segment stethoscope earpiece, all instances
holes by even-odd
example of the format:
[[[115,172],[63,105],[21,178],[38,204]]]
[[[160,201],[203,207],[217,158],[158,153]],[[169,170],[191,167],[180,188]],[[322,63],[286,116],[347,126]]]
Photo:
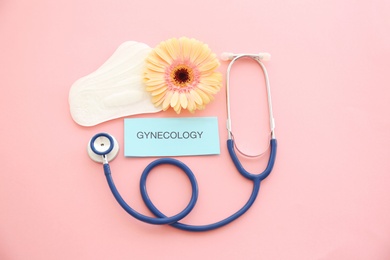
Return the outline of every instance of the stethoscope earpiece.
[[[92,137],[88,144],[87,151],[88,149],[88,154],[91,159],[96,162],[101,163],[105,162],[105,158],[107,162],[108,162],[114,159],[117,155],[119,151],[119,145],[117,141],[114,137],[109,134],[105,133],[98,133]]]

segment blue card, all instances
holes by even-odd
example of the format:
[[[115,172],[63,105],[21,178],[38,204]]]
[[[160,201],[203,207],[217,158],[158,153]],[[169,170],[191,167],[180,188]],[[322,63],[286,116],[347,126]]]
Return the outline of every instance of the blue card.
[[[218,122],[217,117],[195,117],[193,118],[129,118],[124,120],[124,150],[125,156],[132,157],[176,156],[205,155],[220,154],[220,150],[218,126]]]

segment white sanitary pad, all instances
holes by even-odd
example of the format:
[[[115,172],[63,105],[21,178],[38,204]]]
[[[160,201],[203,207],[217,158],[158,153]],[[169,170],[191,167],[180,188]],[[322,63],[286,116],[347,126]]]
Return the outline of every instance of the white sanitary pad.
[[[161,108],[157,108],[152,104],[150,94],[146,92],[142,77],[146,57],[152,49],[147,44],[131,41],[121,44],[111,57],[99,68],[94,72],[77,80],[72,86],[69,93],[69,102],[71,115],[75,122],[83,126],[92,126],[116,118],[138,114],[159,112]]]

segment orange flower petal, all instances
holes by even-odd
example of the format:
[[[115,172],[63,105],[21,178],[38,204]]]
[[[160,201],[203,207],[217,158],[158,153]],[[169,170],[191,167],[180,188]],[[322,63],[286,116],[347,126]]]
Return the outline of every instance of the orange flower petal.
[[[189,59],[191,50],[191,43],[190,39],[186,38],[187,37],[183,37],[179,39],[181,43],[182,51],[182,57],[185,59]]]
[[[211,51],[206,44],[202,44],[201,49],[202,50],[199,55],[194,62],[197,66],[205,61],[209,56],[211,52]]]
[[[163,67],[167,65],[167,63],[155,52],[157,51],[152,51],[147,58],[146,61],[153,64],[157,66],[159,66]]]
[[[205,85],[207,84],[200,83],[198,86],[198,88],[208,93],[212,94],[216,94],[218,92],[219,88],[217,90],[217,88],[210,85]]]
[[[190,112],[194,112],[196,108],[196,106],[195,101],[194,101],[192,96],[188,93],[186,93],[188,103],[187,108]]]
[[[178,103],[181,104],[177,101],[179,101],[179,92],[175,91],[174,91],[170,102],[171,107],[175,107]]]
[[[152,71],[161,72],[165,72],[165,68],[161,66],[159,66],[153,63],[150,62],[146,64],[147,69],[151,70]]]
[[[161,93],[160,95],[154,96],[152,97],[152,101],[156,107],[160,106],[164,100],[164,98],[166,94],[167,93]]]
[[[180,114],[181,110],[182,106],[181,108],[180,102],[179,102],[173,107],[176,113],[179,114]]]
[[[155,96],[159,95],[167,90],[167,89],[166,85],[165,87],[159,87],[161,88],[157,89],[156,90],[151,92],[152,97],[153,96]]]
[[[156,85],[146,86],[146,91],[151,92],[158,90],[158,89],[166,87],[167,88],[166,84],[164,83],[166,82],[159,84]]]
[[[195,90],[191,90],[190,93],[194,99],[195,103],[199,105],[203,104],[203,100],[202,99],[199,95]]]
[[[146,82],[147,86],[157,86],[163,84],[165,84],[165,79],[161,77],[157,77],[159,78],[155,78],[145,79],[145,84]]]
[[[202,63],[203,64],[199,64],[199,68],[201,71],[205,71],[214,70],[219,67],[219,63],[215,58],[214,60]]]
[[[165,46],[167,51],[173,60],[177,59],[178,57],[178,50],[180,50],[180,44],[178,39],[174,38],[173,37],[170,41],[166,41],[166,46]]]
[[[192,49],[191,48],[190,60],[191,62],[196,63],[196,61],[201,53],[202,53],[203,49],[203,44],[195,43],[194,42]]]
[[[188,105],[188,101],[187,97],[185,93],[180,93],[180,103],[183,108],[186,109]]]
[[[155,51],[156,53],[161,59],[169,64],[172,62],[172,59],[170,55],[161,48],[156,48]]]
[[[165,98],[162,104],[162,108],[165,112],[168,109],[170,104],[171,98],[173,94],[173,92],[172,91],[168,91],[166,94]]]
[[[209,96],[210,95],[208,95],[201,90],[199,89],[197,89],[195,90],[198,95],[199,93],[199,95],[202,99],[203,100],[203,104],[208,104],[211,100]]]

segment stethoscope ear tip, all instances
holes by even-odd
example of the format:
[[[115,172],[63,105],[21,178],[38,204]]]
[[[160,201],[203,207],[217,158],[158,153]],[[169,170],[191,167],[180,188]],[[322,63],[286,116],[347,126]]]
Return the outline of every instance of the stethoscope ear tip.
[[[233,59],[234,58],[234,54],[232,53],[227,52],[223,52],[222,54],[221,52],[220,59],[223,61],[228,61]]]
[[[87,149],[89,157],[94,161],[100,163],[105,163],[115,159],[119,152],[119,145],[116,139],[111,135],[107,133],[98,133],[92,137],[88,143]]]
[[[268,61],[271,60],[271,54],[269,53],[263,52],[265,53],[259,53],[259,55],[260,59],[264,61]]]

